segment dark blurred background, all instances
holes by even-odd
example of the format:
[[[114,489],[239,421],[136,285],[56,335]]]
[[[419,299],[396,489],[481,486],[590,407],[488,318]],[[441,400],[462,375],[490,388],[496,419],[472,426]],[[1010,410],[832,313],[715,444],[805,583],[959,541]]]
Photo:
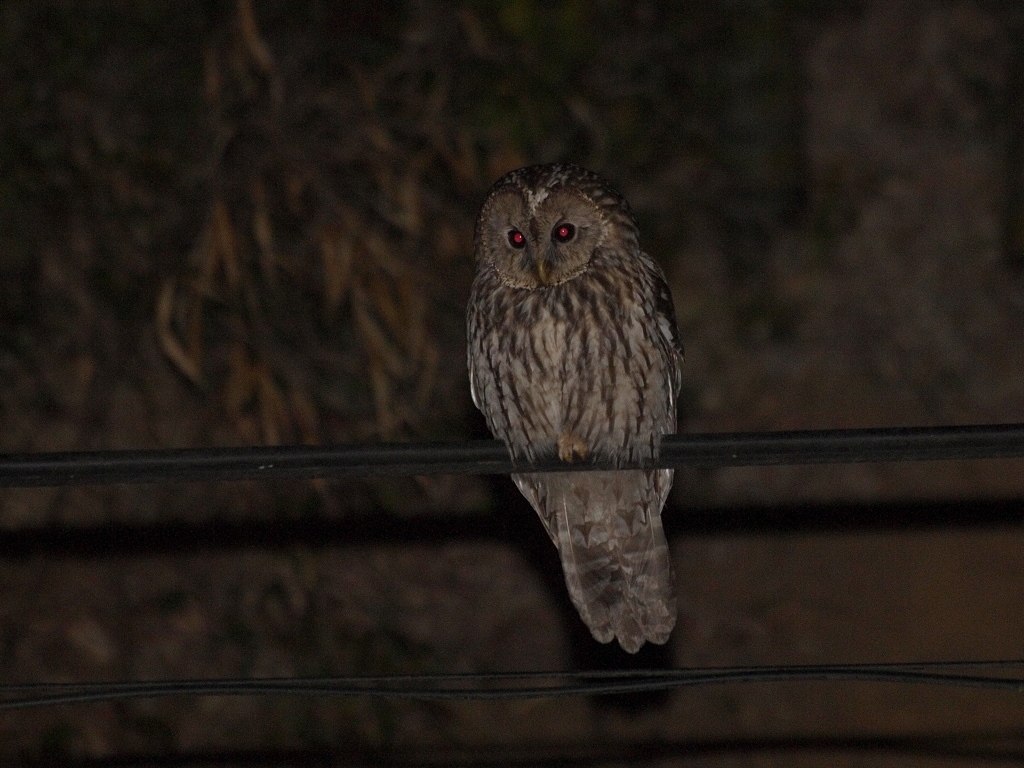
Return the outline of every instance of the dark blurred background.
[[[645,247],[667,270],[687,351],[680,423],[687,432],[1017,422],[1024,420],[1024,17],[1014,1],[711,0],[698,4],[507,0],[177,0],[173,2],[6,0],[0,7],[0,452],[479,438],[486,432],[467,395],[463,315],[471,279],[473,219],[490,183],[507,170],[538,161],[575,161],[608,176],[634,205]],[[616,648],[598,660],[565,597],[554,549],[507,479],[398,478],[344,483],[208,484],[13,490],[0,493],[0,676],[4,682],[550,669],[629,662]],[[680,621],[669,647],[640,656],[642,665],[766,664],[1024,657],[1024,530],[1017,524],[1024,463],[1005,461],[679,471],[666,516],[679,581]],[[492,757],[510,746],[599,745],[673,744],[644,765],[947,765],[928,750],[844,749],[843,737],[1017,737],[1024,728],[1024,701],[1002,694],[818,684],[685,690],[640,706],[609,707],[590,700],[465,705],[257,698],[164,699],[0,714],[0,756],[96,766],[120,756],[200,755],[192,765],[369,755],[475,747]],[[734,521],[767,515],[784,522],[753,531]]]

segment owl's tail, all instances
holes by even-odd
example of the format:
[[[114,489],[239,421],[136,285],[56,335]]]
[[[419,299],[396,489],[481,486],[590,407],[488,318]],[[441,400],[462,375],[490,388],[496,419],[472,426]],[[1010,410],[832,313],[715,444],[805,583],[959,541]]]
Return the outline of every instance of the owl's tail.
[[[636,653],[646,640],[660,645],[666,642],[676,621],[676,601],[670,557],[661,521],[661,511],[672,482],[672,470],[632,471],[513,475],[513,479],[540,515],[560,554],[569,594],[580,615],[596,640],[607,644],[615,637],[626,652]]]

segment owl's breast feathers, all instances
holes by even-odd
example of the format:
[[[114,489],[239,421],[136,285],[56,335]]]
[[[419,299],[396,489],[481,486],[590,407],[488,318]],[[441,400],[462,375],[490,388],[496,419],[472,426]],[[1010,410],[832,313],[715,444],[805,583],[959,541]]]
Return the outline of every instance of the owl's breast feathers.
[[[626,269],[592,269],[568,282],[536,291],[506,287],[491,270],[481,269],[474,284],[469,316],[469,361],[474,402],[482,410],[494,435],[506,442],[516,457],[530,460],[557,455],[566,460],[591,459],[629,464],[656,456],[661,436],[676,430],[675,397],[678,386],[679,354],[674,318],[664,310],[667,289],[656,265],[645,257]]]

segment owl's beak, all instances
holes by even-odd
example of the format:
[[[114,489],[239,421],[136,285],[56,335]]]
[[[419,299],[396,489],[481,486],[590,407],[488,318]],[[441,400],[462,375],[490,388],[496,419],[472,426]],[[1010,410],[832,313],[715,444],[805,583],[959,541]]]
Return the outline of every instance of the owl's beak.
[[[547,285],[549,281],[549,275],[547,262],[544,256],[541,256],[536,259],[536,270],[539,280],[542,285]]]

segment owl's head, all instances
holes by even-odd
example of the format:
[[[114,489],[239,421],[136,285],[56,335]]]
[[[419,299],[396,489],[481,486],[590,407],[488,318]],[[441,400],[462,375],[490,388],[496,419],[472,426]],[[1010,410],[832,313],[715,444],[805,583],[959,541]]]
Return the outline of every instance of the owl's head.
[[[476,229],[476,253],[480,264],[492,264],[504,284],[517,288],[534,289],[561,284],[588,270],[596,251],[611,243],[637,248],[635,221],[626,201],[596,174],[574,165],[549,164],[526,167],[507,174],[493,185],[481,210]]]

